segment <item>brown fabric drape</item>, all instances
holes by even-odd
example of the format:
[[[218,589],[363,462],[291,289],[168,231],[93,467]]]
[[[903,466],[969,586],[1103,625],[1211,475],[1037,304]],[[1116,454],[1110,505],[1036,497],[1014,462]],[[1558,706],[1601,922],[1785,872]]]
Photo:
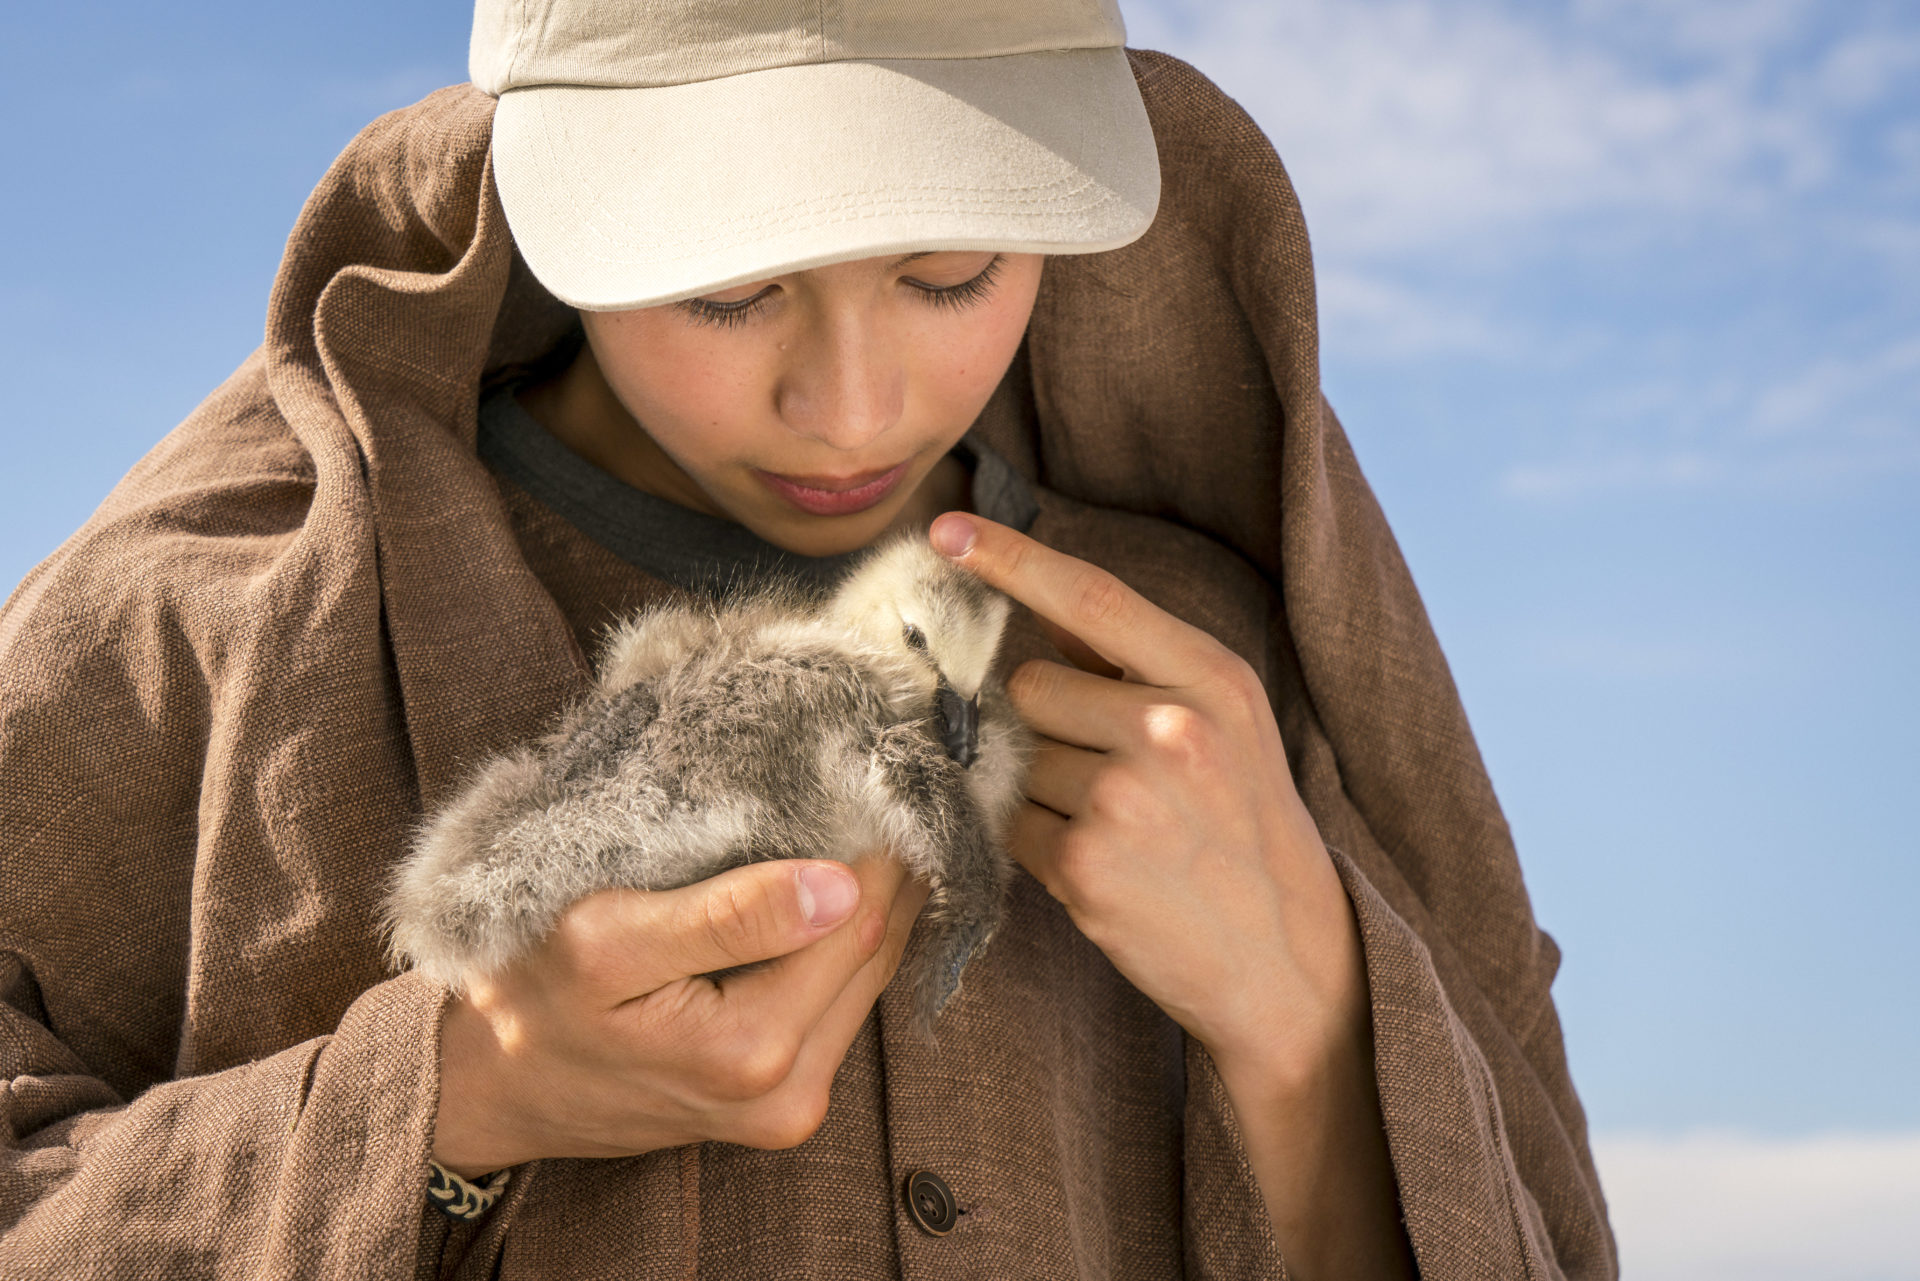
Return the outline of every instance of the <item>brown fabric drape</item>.
[[[452,1229],[423,1203],[444,990],[383,971],[375,924],[382,881],[415,819],[485,754],[535,733],[587,676],[581,635],[656,586],[490,476],[473,454],[477,389],[492,370],[539,356],[573,323],[516,259],[487,165],[491,99],[463,85],[374,123],[316,189],[288,244],[262,348],[132,471],[85,527],[22,583],[0,615],[0,1215],[0,1278],[29,1277],[715,1277],[1276,1277],[1284,1274],[1219,1081],[1203,1052],[1119,977],[1033,882],[1020,877],[1004,937],[971,971],[933,1050],[906,1037],[902,993],[889,991],[850,1057],[822,1132],[786,1154],[710,1145],[627,1160],[533,1162],[482,1225]],[[1335,855],[1361,925],[1372,994],[1380,1090],[1408,1228],[1425,1278],[1614,1277],[1614,1248],[1549,990],[1559,955],[1533,920],[1510,838],[1413,584],[1319,385],[1312,275],[1303,221],[1281,165],[1250,119],[1185,63],[1139,51],[1131,55],[1162,152],[1164,201],[1152,231],[1125,250],[1051,259],[1026,345],[979,426],[1042,490],[1036,537],[1103,564],[1244,654],[1265,676],[1299,787]],[[935,1240],[909,1225],[896,1190],[912,1168],[940,1171],[970,1211],[965,1229]],[[1011,659],[1046,645],[1025,625]]]

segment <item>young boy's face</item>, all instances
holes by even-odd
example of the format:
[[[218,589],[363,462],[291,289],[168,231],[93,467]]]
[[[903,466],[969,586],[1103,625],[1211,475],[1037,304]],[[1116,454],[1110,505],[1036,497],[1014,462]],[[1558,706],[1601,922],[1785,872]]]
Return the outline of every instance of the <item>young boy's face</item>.
[[[606,447],[626,458],[628,478],[687,506],[733,519],[778,546],[807,555],[828,555],[860,548],[925,505],[936,488],[935,468],[983,409],[1019,346],[1039,287],[1043,255],[952,250],[915,256],[891,255],[807,270],[677,303],[631,311],[583,314],[591,355],[613,397],[646,436],[639,449]]]

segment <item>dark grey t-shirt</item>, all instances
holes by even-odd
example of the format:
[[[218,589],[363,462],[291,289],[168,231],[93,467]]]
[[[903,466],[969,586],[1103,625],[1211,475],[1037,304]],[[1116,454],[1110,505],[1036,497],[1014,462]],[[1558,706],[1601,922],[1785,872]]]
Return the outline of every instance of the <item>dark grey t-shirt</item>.
[[[764,541],[742,525],[698,512],[633,487],[576,454],[519,405],[510,386],[495,390],[479,409],[478,454],[484,462],[602,546],[647,573],[684,588],[714,594],[775,575],[822,586],[837,580],[854,554],[814,558],[794,554]],[[971,433],[952,451],[972,471],[973,510],[993,520],[1025,531],[1039,508],[1030,483]]]

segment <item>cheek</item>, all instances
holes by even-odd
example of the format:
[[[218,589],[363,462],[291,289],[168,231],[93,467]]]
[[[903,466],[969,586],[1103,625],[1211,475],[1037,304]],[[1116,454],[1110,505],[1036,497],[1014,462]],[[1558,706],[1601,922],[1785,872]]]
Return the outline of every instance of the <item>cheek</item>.
[[[738,343],[729,346],[670,317],[640,312],[596,314],[587,322],[589,338],[608,384],[620,401],[663,447],[686,458],[726,453],[728,428],[743,421],[742,407],[753,396],[753,379],[739,358]]]
[[[1038,268],[1022,271],[1009,271],[992,298],[970,314],[971,323],[956,325],[949,322],[938,329],[938,347],[944,358],[929,364],[944,399],[956,404],[982,405],[999,383],[1025,334],[1038,284]]]

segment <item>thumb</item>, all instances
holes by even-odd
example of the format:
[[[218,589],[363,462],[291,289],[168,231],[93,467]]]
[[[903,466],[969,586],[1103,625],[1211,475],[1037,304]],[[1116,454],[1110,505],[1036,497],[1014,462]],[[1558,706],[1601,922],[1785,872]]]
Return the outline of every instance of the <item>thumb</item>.
[[[661,946],[656,959],[678,978],[769,960],[796,951],[830,933],[855,912],[862,892],[852,869],[831,860],[780,860],[746,865],[684,888],[653,895],[659,913],[651,933]]]

